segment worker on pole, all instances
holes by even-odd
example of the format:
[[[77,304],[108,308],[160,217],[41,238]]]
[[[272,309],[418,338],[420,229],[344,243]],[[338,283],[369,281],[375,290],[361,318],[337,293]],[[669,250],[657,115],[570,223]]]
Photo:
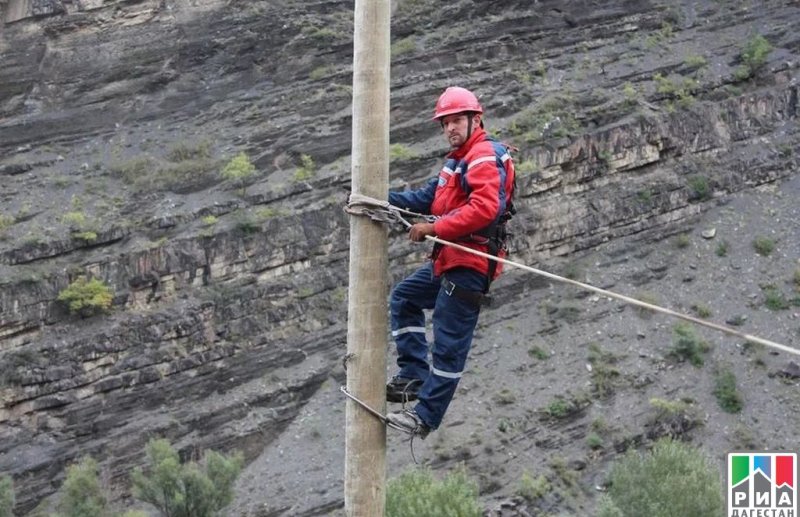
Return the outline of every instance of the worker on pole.
[[[386,401],[403,403],[418,399],[416,406],[391,413],[386,417],[390,426],[423,438],[440,425],[462,376],[481,307],[486,302],[490,284],[501,272],[502,264],[457,249],[435,244],[430,261],[394,287],[390,299],[392,335],[397,345],[399,371],[386,386]],[[450,87],[438,98],[433,119],[439,123],[451,149],[439,174],[419,190],[389,193],[389,204],[423,214],[438,216],[437,221],[414,224],[409,230],[409,238],[415,242],[423,242],[427,236],[439,237],[494,256],[505,257],[506,223],[513,213],[514,166],[507,146],[490,138],[484,129],[483,109],[475,95],[464,87]],[[429,364],[424,309],[432,309],[433,342]]]

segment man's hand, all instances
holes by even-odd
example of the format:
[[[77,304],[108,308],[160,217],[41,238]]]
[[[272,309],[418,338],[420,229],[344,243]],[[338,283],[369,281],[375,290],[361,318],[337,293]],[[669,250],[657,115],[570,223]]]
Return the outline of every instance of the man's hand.
[[[424,241],[427,235],[435,236],[434,224],[430,223],[417,223],[412,226],[409,231],[409,236],[412,241],[416,242],[420,242]]]

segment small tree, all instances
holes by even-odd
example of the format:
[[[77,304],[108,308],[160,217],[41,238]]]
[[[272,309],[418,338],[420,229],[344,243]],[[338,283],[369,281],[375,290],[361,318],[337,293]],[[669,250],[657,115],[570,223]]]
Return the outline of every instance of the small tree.
[[[476,484],[469,479],[464,471],[460,470],[447,476],[441,481],[436,481],[429,470],[423,469],[409,471],[390,481],[387,488],[386,517],[439,517],[443,516],[454,517],[481,517],[482,511],[477,500],[478,492]]]
[[[697,449],[684,443],[670,440],[661,440],[646,454],[630,451],[612,466],[609,494],[613,505],[605,502],[602,515],[628,517],[684,517],[690,515],[704,516],[721,515],[723,510],[722,489],[718,469]]]
[[[106,508],[107,503],[98,478],[98,464],[90,457],[86,457],[78,464],[68,467],[65,481],[61,488],[62,494],[59,509],[63,517],[104,517],[108,514]]]
[[[241,152],[225,165],[222,172],[222,176],[226,179],[232,180],[239,183],[242,189],[241,193],[243,197],[245,195],[246,187],[244,183],[246,180],[255,174],[256,170],[255,166],[250,160],[246,153]]]
[[[13,481],[10,476],[4,475],[6,476],[0,476],[0,517],[13,517],[13,510],[15,503],[15,498],[13,486]]]
[[[90,316],[97,313],[107,311],[111,306],[113,299],[113,291],[108,285],[98,279],[94,279],[88,280],[84,277],[79,277],[65,289],[59,293],[58,298],[59,301],[66,303],[71,313],[78,313],[84,316]]]
[[[301,165],[295,170],[294,179],[297,181],[305,181],[309,179],[315,175],[316,170],[316,166],[313,159],[310,155],[304,154],[301,157]]]
[[[149,441],[147,449],[148,474],[143,473],[141,469],[136,469],[132,475],[135,497],[156,506],[166,517],[213,517],[218,515],[220,510],[229,504],[233,496],[233,485],[243,465],[243,457],[239,454],[225,456],[210,450],[205,454],[204,465],[194,463],[182,464],[177,453],[166,439],[158,439]]]
[[[762,35],[758,34],[753,36],[747,41],[742,49],[740,56],[742,64],[734,73],[737,79],[742,80],[746,80],[756,75],[759,70],[766,64],[767,58],[772,49],[772,45]]]

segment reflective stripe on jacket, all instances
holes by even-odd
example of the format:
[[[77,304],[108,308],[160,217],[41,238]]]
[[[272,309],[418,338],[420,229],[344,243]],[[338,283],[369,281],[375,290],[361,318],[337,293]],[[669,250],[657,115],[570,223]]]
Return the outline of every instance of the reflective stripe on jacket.
[[[433,225],[437,236],[483,252],[487,252],[487,246],[477,241],[485,240],[479,237],[473,240],[470,236],[498,221],[504,213],[513,195],[514,167],[506,146],[490,139],[482,128],[475,128],[470,138],[464,145],[447,155],[447,159],[438,176],[430,180],[423,188],[413,191],[389,193],[390,204],[421,213],[441,216]],[[434,274],[438,276],[450,269],[457,267],[466,267],[487,274],[489,260],[445,245],[435,257]],[[494,277],[501,273],[502,264],[498,264]],[[505,250],[500,250],[499,257],[505,256]]]

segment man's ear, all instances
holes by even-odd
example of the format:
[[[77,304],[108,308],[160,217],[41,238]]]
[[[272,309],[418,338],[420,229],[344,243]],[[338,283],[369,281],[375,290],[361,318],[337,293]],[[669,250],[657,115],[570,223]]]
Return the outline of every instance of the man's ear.
[[[476,113],[473,117],[473,127],[478,127],[478,126],[482,127],[482,116],[480,113]]]

